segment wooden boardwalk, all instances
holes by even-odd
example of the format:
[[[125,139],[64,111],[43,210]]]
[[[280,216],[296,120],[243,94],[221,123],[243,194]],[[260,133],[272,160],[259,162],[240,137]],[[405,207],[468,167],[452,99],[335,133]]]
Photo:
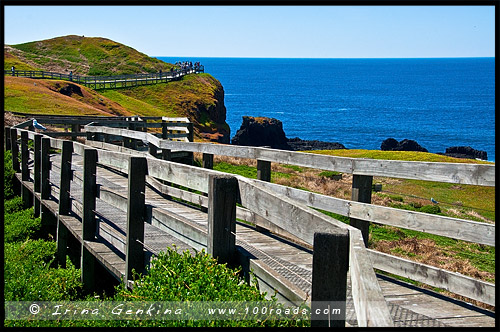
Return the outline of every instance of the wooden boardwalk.
[[[443,327],[450,326],[495,326],[494,315],[461,302],[452,300],[430,292],[378,275],[378,281],[389,307],[395,326]],[[303,247],[265,231],[261,232],[250,226],[238,222],[236,228],[236,243],[238,251],[250,259],[254,267],[264,268],[277,279],[290,286],[290,293],[282,293],[277,297],[284,302],[310,298],[312,277],[312,250]],[[126,204],[128,180],[126,175],[106,167],[97,166],[97,184],[111,194],[120,196],[125,199],[125,204],[118,208],[109,204],[98,198],[96,202],[97,223],[98,227],[96,241],[84,241],[84,246],[118,279],[124,278],[125,272],[126,229],[127,225]],[[198,209],[168,198],[150,185],[146,187],[145,198],[149,211],[159,211],[166,219],[152,218],[151,224],[146,223],[144,241],[145,255],[149,260],[152,256],[174,244],[180,250],[206,248],[206,242],[186,234],[181,234],[168,224],[167,220],[188,224],[207,233],[208,218],[203,209]],[[68,228],[72,234],[82,242],[81,219],[82,192],[77,189],[82,187],[83,159],[79,154],[73,154],[72,167],[74,174],[71,184],[72,212],[69,216],[61,216],[61,220]],[[50,173],[51,195],[49,200],[42,201],[56,215],[59,193],[60,155],[51,155],[52,165]],[[356,315],[351,295],[350,282],[348,282],[347,295],[347,325],[357,326]],[[271,291],[274,286],[268,280],[258,279],[260,290]],[[23,182],[38,198],[40,193],[34,193],[33,182]]]
[[[181,79],[185,75],[204,72],[204,66],[200,66],[195,68],[178,69],[174,71],[169,72],[142,74],[119,75],[111,76],[87,76],[73,75],[53,72],[41,71],[34,71],[18,70],[14,72],[6,70],[4,70],[4,76],[24,77],[36,79],[52,79],[65,80],[80,84],[96,90],[101,89],[108,89],[139,86],[142,85],[148,85],[160,83],[166,83],[170,81]]]

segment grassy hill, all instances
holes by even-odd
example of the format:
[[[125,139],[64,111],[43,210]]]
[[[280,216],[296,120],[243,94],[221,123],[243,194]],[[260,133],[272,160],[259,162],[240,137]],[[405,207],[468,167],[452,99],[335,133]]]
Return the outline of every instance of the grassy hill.
[[[195,134],[198,139],[206,139],[229,142],[229,126],[225,123],[226,113],[223,88],[219,81],[208,74],[190,74],[177,81],[152,85],[121,89],[96,91],[77,84],[64,81],[33,79],[5,76],[4,81],[5,104],[4,111],[28,114],[39,114],[125,116],[133,115],[187,117],[194,123]],[[76,75],[117,75],[169,71],[174,65],[152,58],[125,45],[103,38],[77,36],[71,35],[47,40],[30,42],[16,45],[5,45],[4,50],[4,69],[9,71],[12,65],[18,70],[41,70],[65,73],[72,71]]]
[[[8,54],[4,61],[4,69],[10,69],[13,64],[18,70],[23,70],[22,65],[27,66],[26,70],[35,69],[41,69],[59,72],[73,71],[74,74],[85,75],[114,75],[158,72],[160,70],[166,71],[175,66],[148,56],[130,47],[105,38],[70,35],[47,40],[24,43],[10,46],[3,54]]]

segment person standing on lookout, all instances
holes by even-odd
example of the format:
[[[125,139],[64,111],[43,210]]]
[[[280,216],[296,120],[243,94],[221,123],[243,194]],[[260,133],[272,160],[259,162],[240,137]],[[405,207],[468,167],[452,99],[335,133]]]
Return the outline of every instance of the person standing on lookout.
[[[12,76],[16,75],[15,74],[15,68],[13,65],[12,68],[11,66]]]

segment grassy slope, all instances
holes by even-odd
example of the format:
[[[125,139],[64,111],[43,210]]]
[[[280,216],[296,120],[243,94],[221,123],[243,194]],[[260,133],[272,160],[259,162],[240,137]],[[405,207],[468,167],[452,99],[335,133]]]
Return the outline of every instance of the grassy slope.
[[[105,116],[120,115],[133,115],[130,111],[113,101],[104,97],[90,89],[80,86],[81,94],[73,93],[70,97],[59,92],[62,88],[72,84],[65,81],[49,80],[34,80],[26,78],[5,76],[4,80],[5,84],[4,91],[4,110],[11,112],[43,114],[74,115],[99,115]]]
[[[173,65],[148,56],[130,47],[105,38],[93,38],[71,35],[46,40],[30,42],[11,46],[16,57],[5,58],[4,68],[9,69],[17,60],[36,68],[43,68],[67,71],[73,70],[74,74],[89,75],[106,75],[131,74],[163,71],[168,71]]]
[[[216,90],[222,91],[222,85],[210,74],[186,75],[182,80],[161,84],[124,89],[95,91],[79,86],[84,96],[74,94],[67,96],[57,92],[66,83],[46,80],[34,80],[5,76],[5,111],[34,114],[93,115],[130,115],[188,117],[195,123],[195,132],[215,133],[219,128],[228,129],[227,124],[217,124],[211,119],[206,110],[215,107],[217,102],[215,98]],[[8,70],[13,65],[19,70],[45,70],[61,72],[72,70],[74,74],[93,75],[109,75],[169,71],[173,65],[148,56],[129,47],[104,38],[86,38],[78,36],[67,36],[46,40],[8,46],[4,48],[4,68]]]
[[[186,110],[205,109],[215,107],[216,101],[214,94],[216,89],[220,83],[209,74],[187,75],[180,80],[171,82],[165,84],[124,89],[103,91],[102,95],[119,102],[124,106],[128,108],[134,108],[136,101],[144,102],[153,107],[156,111],[160,111],[169,116],[189,116],[192,120],[196,120],[201,127],[206,126],[210,127],[213,123],[206,114],[194,114]]]

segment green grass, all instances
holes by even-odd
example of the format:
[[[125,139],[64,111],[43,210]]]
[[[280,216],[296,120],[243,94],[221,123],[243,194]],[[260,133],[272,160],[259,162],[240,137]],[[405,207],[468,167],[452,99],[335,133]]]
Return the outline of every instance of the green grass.
[[[240,175],[249,178],[257,179],[257,171],[256,167],[253,167],[245,165],[240,165],[236,166],[225,162],[214,163],[213,169],[218,171],[227,173]]]
[[[283,167],[291,169],[296,172],[303,172],[303,168],[300,167],[295,165],[280,165]]]
[[[306,151],[304,152],[320,154],[331,155],[342,157],[376,159],[395,160],[430,162],[440,162],[463,163],[486,164],[494,164],[493,162],[481,161],[473,159],[469,159],[455,158],[447,156],[431,153],[411,151],[384,151],[378,150],[352,149],[339,149],[337,150],[320,150]]]
[[[150,116],[169,116],[174,117],[178,115],[170,109],[161,108],[157,106],[151,104],[144,100],[142,100],[138,97],[129,96],[121,92],[121,90],[115,90],[109,89],[98,92],[103,96],[118,103],[133,114],[135,115]]]
[[[257,168],[245,165],[233,165],[229,163],[224,162],[214,163],[214,167],[213,169],[218,171],[227,173],[232,174],[240,175],[248,178],[257,179]],[[271,181],[279,177],[286,178],[291,178],[292,174],[280,172],[271,172]]]
[[[83,37],[71,35],[46,40],[13,45],[12,47],[22,51],[22,57],[28,58],[40,66],[45,66],[49,64],[57,64],[62,67],[71,68],[75,74],[98,75],[115,75],[158,72],[160,69],[165,72],[169,71],[174,66],[154,58],[152,58],[130,47],[105,38],[87,37]]]

